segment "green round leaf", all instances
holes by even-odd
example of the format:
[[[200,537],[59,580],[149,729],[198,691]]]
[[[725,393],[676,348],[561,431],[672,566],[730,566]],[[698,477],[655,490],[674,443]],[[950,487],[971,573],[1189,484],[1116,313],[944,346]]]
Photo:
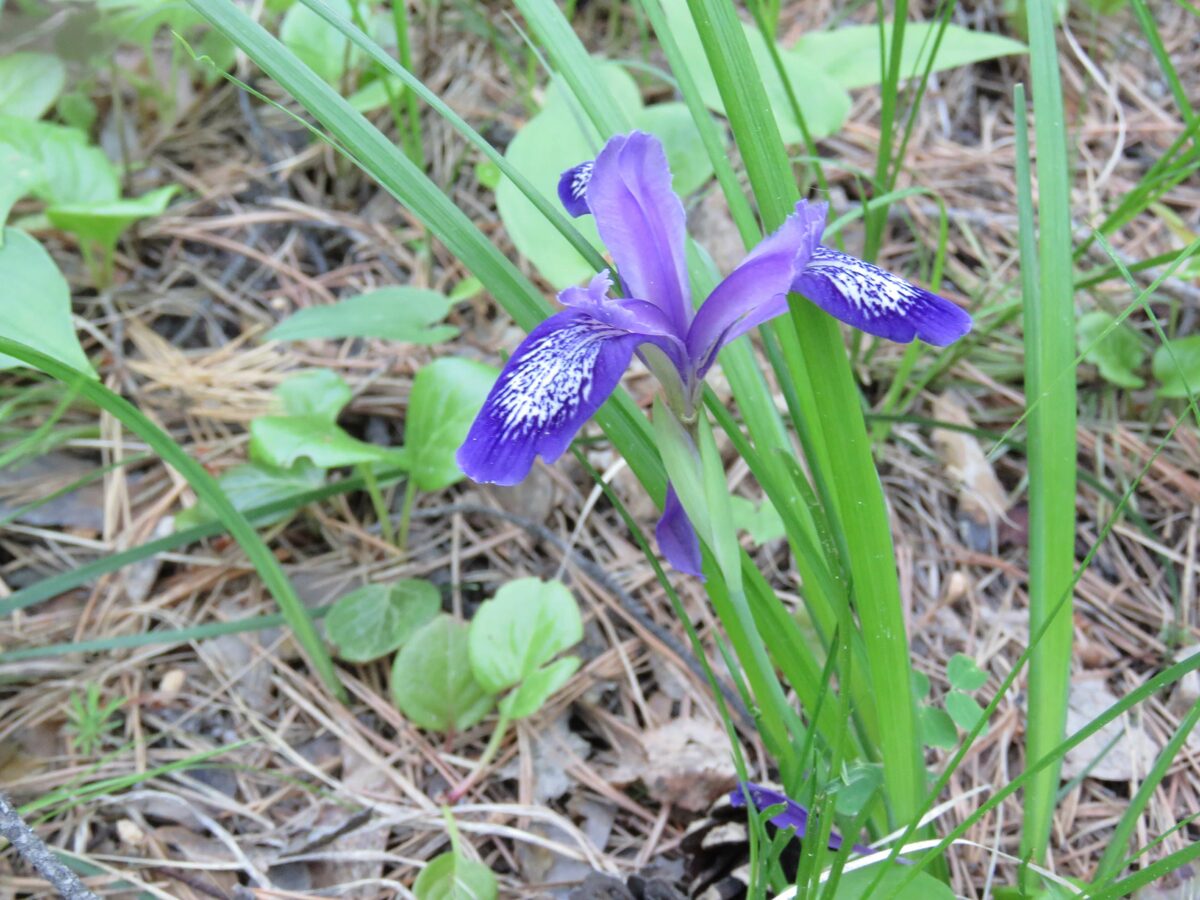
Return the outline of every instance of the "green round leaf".
[[[287,10],[280,25],[279,37],[283,44],[328,83],[339,88],[349,62],[350,68],[356,68],[362,57],[362,52],[350,44],[346,38],[317,14],[302,3],[296,2]],[[353,12],[349,0],[324,0],[336,14],[353,21]]]
[[[119,185],[116,170],[101,149],[89,145],[87,135],[77,129],[0,114],[0,148],[10,148],[36,173],[27,192],[53,205],[68,205],[113,201],[119,197]]]
[[[302,416],[318,418],[331,423],[335,422],[342,409],[352,399],[352,390],[340,375],[328,369],[314,367],[291,375],[276,388],[275,393],[280,402],[283,412],[290,416]]]
[[[578,657],[570,656],[554,661],[549,665],[537,670],[527,677],[509,694],[502,699],[499,705],[501,713],[514,720],[527,717],[537,712],[552,695],[562,687],[579,668],[581,661]]]
[[[169,185],[135,198],[89,201],[84,203],[56,205],[47,208],[46,215],[55,227],[71,232],[86,240],[94,241],[109,250],[115,247],[120,236],[130,225],[139,220],[159,215],[164,211],[178,187],[174,185]]]
[[[251,459],[287,470],[303,459],[307,459],[320,469],[388,461],[398,462],[398,455],[387,448],[364,442],[352,437],[337,425],[317,416],[261,417],[251,423],[249,452]]]
[[[946,695],[945,700],[946,711],[958,726],[965,731],[971,730],[983,716],[983,708],[969,695],[958,690],[952,690]]]
[[[929,694],[931,689],[931,685],[929,677],[921,672],[914,670],[911,673],[911,680],[914,693],[918,699],[925,699]]]
[[[543,582],[535,578],[523,578],[508,583],[490,600],[482,604],[471,623],[469,645],[470,664],[478,682],[491,693],[497,693],[528,679],[557,654],[582,639],[583,629],[579,608],[571,592],[559,581]]]
[[[481,863],[469,860],[449,850],[433,859],[422,871],[412,887],[417,900],[493,900],[498,895],[495,877],[489,868]]]
[[[918,709],[918,724],[922,742],[928,746],[948,749],[957,746],[958,736],[954,721],[944,710],[927,705],[921,705]]]
[[[760,545],[785,536],[786,532],[782,519],[768,499],[764,498],[757,507],[750,499],[734,495],[730,500],[734,524],[737,529],[747,531],[751,536],[755,543]]]
[[[472,360],[445,357],[423,367],[414,378],[405,425],[405,445],[410,473],[417,487],[424,491],[440,490],[464,478],[455,457],[498,374],[494,368]]]
[[[218,483],[235,508],[243,512],[247,510],[285,500],[297,494],[311,490],[321,485],[324,480],[324,471],[310,465],[300,464],[290,469],[281,469],[261,464],[249,463],[232,467],[221,474]],[[176,515],[174,524],[178,532],[219,518],[202,501]],[[289,511],[281,511],[272,516],[257,519],[256,524],[265,526],[279,522],[294,514]]]
[[[894,900],[954,900],[955,895],[949,886],[925,872],[920,872],[903,890],[896,890],[913,874],[908,866],[894,865],[887,870],[875,891],[871,893],[871,888],[879,874],[879,864],[843,873],[834,894],[835,900],[867,900],[871,897],[888,897]]]
[[[1096,365],[1102,378],[1115,385],[1134,389],[1143,387],[1145,382],[1135,371],[1145,363],[1146,349],[1136,333],[1124,323],[1117,325],[1105,334],[1115,321],[1114,316],[1102,311],[1094,311],[1085,315],[1078,321],[1076,329],[1077,344],[1086,361]]]
[[[441,599],[437,588],[426,580],[407,579],[388,584],[367,584],[345,595],[336,602],[325,620],[328,638],[337,646],[339,657],[352,662],[365,662],[382,657],[403,645],[422,626],[431,620],[440,609]]]
[[[840,128],[850,109],[850,96],[836,81],[800,53],[783,51],[782,60],[810,133],[815,138],[828,136]],[[672,28],[672,35],[685,59],[705,104],[714,111],[724,114],[722,98],[688,7],[688,0],[663,0],[663,7]],[[803,135],[795,119],[786,89],[779,76],[766,42],[757,28],[742,23],[751,53],[769,97],[784,143],[797,144],[803,140]]]
[[[385,339],[405,343],[427,345],[450,339],[458,333],[454,326],[438,325],[449,312],[450,302],[445,296],[435,291],[403,286],[395,286],[376,290],[341,300],[331,305],[315,306],[299,310],[267,332],[266,340],[337,339],[355,337]]]
[[[484,717],[494,704],[494,697],[477,683],[468,660],[467,626],[444,613],[436,617],[418,630],[403,646],[396,656],[393,668],[391,686],[393,700],[402,713],[420,727],[441,732],[460,731],[474,725]]]
[[[1174,340],[1156,350],[1152,362],[1153,376],[1161,383],[1158,392],[1159,396],[1167,398],[1184,398],[1189,396],[1189,387],[1192,393],[1200,393],[1200,335],[1194,335]]]
[[[985,684],[988,678],[987,673],[980,669],[974,660],[968,656],[958,653],[949,660],[947,667],[947,676],[952,686],[960,691],[969,692],[977,690]]]
[[[63,65],[57,57],[48,54],[28,52],[17,52],[0,58],[0,113],[33,120],[39,119],[53,104],[64,86],[66,73]]]
[[[881,79],[881,47],[891,47],[891,24],[877,25],[873,24],[842,27],[834,30],[808,32],[790,52],[805,59],[825,72],[844,88],[850,89],[879,84]],[[936,72],[1006,55],[1027,53],[1026,45],[1005,36],[972,30],[952,24],[946,26],[932,70]],[[900,72],[902,79],[919,77],[924,73],[939,23],[923,22],[906,22]]]
[[[38,241],[19,229],[3,228],[0,252],[0,335],[26,344],[92,377],[95,373],[79,342],[73,325],[69,287],[53,260]],[[0,354],[0,369],[25,365],[10,357]]]
[[[835,801],[836,811],[839,816],[852,817],[857,816],[871,800],[875,793],[883,784],[882,766],[874,763],[858,763],[849,767],[830,790],[835,791]]]

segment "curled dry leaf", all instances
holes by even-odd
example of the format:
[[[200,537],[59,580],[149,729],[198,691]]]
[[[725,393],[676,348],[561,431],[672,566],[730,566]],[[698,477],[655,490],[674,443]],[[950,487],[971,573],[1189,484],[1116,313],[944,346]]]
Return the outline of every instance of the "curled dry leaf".
[[[939,457],[948,475],[957,484],[959,524],[965,540],[972,549],[983,552],[995,549],[998,524],[1005,519],[1009,506],[1009,498],[978,440],[967,432],[949,428],[935,428],[932,433],[932,439]],[[934,400],[934,417],[942,422],[964,427],[974,427],[962,399],[952,392],[947,392]]]
[[[704,812],[721,795],[731,790],[737,782],[737,773],[728,750],[728,735],[718,723],[704,718],[677,719],[643,734],[640,748],[627,753],[611,777],[612,782],[620,785],[640,780],[655,800],[672,804],[690,812]]]

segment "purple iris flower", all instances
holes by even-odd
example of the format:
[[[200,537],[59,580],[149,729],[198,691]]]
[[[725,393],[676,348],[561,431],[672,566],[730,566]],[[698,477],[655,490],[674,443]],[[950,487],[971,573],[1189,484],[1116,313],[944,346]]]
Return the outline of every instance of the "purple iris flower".
[[[662,144],[650,134],[636,132],[611,138],[594,161],[585,162],[563,173],[557,189],[564,206],[574,217],[590,212],[618,271],[623,297],[610,297],[611,279],[607,272],[595,276],[586,288],[570,287],[558,295],[565,309],[542,322],[522,342],[504,368],[456,457],[464,473],[475,481],[511,485],[523,480],[538,455],[550,464],[565,452],[576,433],[615,389],[636,352],[663,385],[671,409],[685,421],[694,415],[704,378],[723,346],[760,324],[787,311],[787,292],[798,291],[831,315],[869,333],[905,343],[916,337],[935,345],[947,345],[970,331],[971,318],[954,304],[863,261],[819,244],[827,212],[826,204],[801,201],[779,229],[764,239],[712,292],[698,309],[693,306],[685,257],[686,229],[684,206],[671,187],[671,176]],[[670,489],[656,533],[661,551],[678,570],[700,574],[699,542],[674,491]]]
[[[785,808],[771,817],[769,821],[779,829],[794,828],[797,838],[803,838],[806,832],[809,815],[807,809],[780,792],[751,782],[742,782],[729,796],[732,807],[744,809],[749,801],[759,813],[782,804]],[[830,831],[828,842],[829,849],[837,851],[842,845],[844,839],[835,832]],[[852,848],[857,854],[868,854],[873,852],[870,847],[855,843]]]

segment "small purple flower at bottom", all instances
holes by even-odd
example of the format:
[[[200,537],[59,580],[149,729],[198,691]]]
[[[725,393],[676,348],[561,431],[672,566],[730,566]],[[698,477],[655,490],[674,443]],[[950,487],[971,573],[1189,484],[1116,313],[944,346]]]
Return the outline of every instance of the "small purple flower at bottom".
[[[673,190],[666,155],[658,139],[643,132],[611,137],[596,159],[563,172],[558,188],[560,200],[571,215],[591,214],[616,267],[624,297],[611,298],[609,273],[598,274],[587,287],[569,287],[558,296],[565,309],[539,324],[516,349],[486,400],[456,457],[462,471],[475,481],[511,485],[523,480],[538,455],[549,464],[564,453],[578,431],[615,389],[635,353],[663,384],[670,408],[684,421],[694,416],[706,375],[722,347],[764,322],[787,311],[789,291],[803,294],[824,311],[868,333],[904,343],[916,338],[946,346],[970,331],[971,318],[954,304],[863,261],[820,244],[827,204],[801,201],[780,228],[760,242],[697,308],[693,305],[686,261],[686,218],[682,203]],[[677,570],[700,575],[700,542],[678,498],[670,488],[656,534],[662,551]]]
[[[809,815],[807,809],[782,793],[754,783],[742,782],[730,795],[730,802],[736,808],[745,808],[749,801],[757,811],[762,812],[773,807],[782,805],[786,808],[774,815],[768,820],[779,829],[794,828],[796,836],[801,839],[805,836]],[[831,832],[828,839],[828,848],[836,851],[842,846],[843,838],[835,832]],[[858,854],[868,854],[873,852],[871,847],[855,843],[852,849]]]

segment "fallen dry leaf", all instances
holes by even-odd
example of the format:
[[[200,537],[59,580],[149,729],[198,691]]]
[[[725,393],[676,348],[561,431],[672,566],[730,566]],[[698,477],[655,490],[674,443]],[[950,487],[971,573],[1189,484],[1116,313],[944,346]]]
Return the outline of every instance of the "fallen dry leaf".
[[[958,512],[964,539],[972,549],[983,552],[996,548],[998,523],[1004,519],[1009,507],[1009,498],[978,440],[972,434],[947,428],[935,428],[932,433],[932,439],[941,462],[958,487]],[[951,391],[935,398],[933,412],[935,418],[944,422],[966,427],[974,426],[961,399]]]
[[[660,727],[646,731],[641,740],[641,748],[628,752],[610,778],[617,784],[627,784],[639,779],[656,800],[674,805],[691,812],[704,812],[722,794],[732,790],[737,780],[737,774],[728,750],[728,735],[718,723],[706,719],[689,718],[674,720]]]
[[[1062,777],[1068,779],[1075,778],[1087,770],[1089,777],[1107,781],[1128,781],[1136,777],[1143,777],[1157,754],[1159,748],[1147,733],[1132,723],[1127,715],[1122,715],[1067,753],[1063,761]],[[1070,692],[1067,720],[1067,733],[1073,733],[1088,724],[1119,700],[1101,680],[1085,680],[1073,683]],[[1115,738],[1115,743],[1089,771],[1088,768]]]

